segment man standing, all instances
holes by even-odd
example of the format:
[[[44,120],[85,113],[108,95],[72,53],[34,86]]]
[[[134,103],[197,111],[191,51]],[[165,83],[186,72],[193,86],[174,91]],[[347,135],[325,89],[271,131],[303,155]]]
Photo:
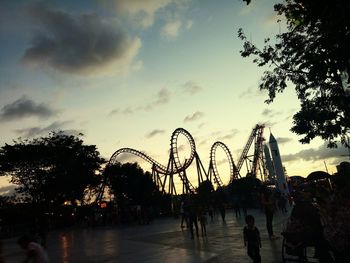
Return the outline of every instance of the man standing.
[[[264,187],[261,192],[261,202],[265,213],[266,219],[266,225],[270,240],[274,240],[278,238],[278,237],[275,236],[273,232],[273,227],[272,225],[273,221],[273,217],[275,209],[276,203],[275,205],[275,200],[271,190],[267,189],[269,188]]]

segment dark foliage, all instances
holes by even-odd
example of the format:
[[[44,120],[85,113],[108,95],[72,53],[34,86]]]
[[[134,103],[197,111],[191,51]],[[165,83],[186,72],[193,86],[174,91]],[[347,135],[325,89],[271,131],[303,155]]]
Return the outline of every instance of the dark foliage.
[[[207,180],[200,183],[197,189],[198,197],[201,204],[209,204],[211,201],[213,197],[214,192],[214,188],[212,184],[209,180]]]
[[[261,187],[261,182],[260,180],[253,177],[242,177],[242,178],[234,180],[228,185],[228,188],[230,192],[230,194],[235,195],[248,195],[254,192],[258,192]]]
[[[275,98],[277,93],[283,92],[289,83],[293,84],[300,102],[300,109],[293,117],[293,124],[291,131],[304,137],[299,142],[308,143],[317,136],[329,142],[328,147],[336,147],[338,140],[347,147],[349,147],[350,117],[350,86],[349,82],[350,60],[350,1],[344,0],[329,1],[325,0],[314,1],[306,0],[287,0],[274,6],[275,11],[280,15],[284,16],[287,24],[287,32],[276,35],[276,44],[272,44],[270,39],[266,39],[263,49],[258,48],[248,40],[241,28],[238,33],[239,38],[244,41],[243,48],[241,52],[242,57],[254,56],[253,62],[260,67],[268,67],[261,78],[260,89],[269,91],[269,98],[265,101],[270,104]],[[250,1],[246,1],[248,5]]]
[[[144,172],[140,166],[136,163],[126,163],[124,164],[118,163],[111,166],[106,167],[105,172],[104,170],[105,175],[108,180],[110,189],[112,193],[116,198],[118,203],[121,205],[152,205],[159,204],[162,200],[162,195],[157,186],[152,179],[152,175],[148,172]]]
[[[0,175],[4,175],[11,176],[11,183],[18,185],[17,191],[20,195],[23,201],[44,204],[51,204],[62,205],[64,201],[68,200],[74,203],[76,199],[83,203],[85,193],[88,188],[95,188],[100,182],[100,176],[96,173],[99,169],[104,160],[100,157],[95,145],[84,145],[81,139],[72,135],[67,135],[61,132],[52,132],[47,137],[43,137],[31,140],[24,140],[20,139],[12,145],[7,144],[0,149]]]

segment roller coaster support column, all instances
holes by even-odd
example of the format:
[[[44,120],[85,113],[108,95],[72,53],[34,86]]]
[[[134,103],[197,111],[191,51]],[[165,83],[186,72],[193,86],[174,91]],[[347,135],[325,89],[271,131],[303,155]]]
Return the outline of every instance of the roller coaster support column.
[[[212,179],[213,177],[213,167],[212,160],[210,160],[209,164],[208,173],[208,177],[211,183],[212,182],[213,183]]]
[[[195,157],[197,170],[198,180],[198,185],[199,187],[200,183],[204,181],[203,178],[203,172],[205,176],[205,180],[208,180],[209,179],[208,176],[207,172],[206,172],[197,152],[195,152]]]
[[[173,178],[174,173],[171,171],[174,171],[176,169],[176,165],[173,153],[171,151],[167,167],[167,171],[170,171],[165,174],[163,183],[162,184],[162,190],[161,188],[162,193],[165,193],[165,188],[167,179],[169,176],[169,180],[168,193],[172,195],[175,194],[176,196],[176,190]]]
[[[159,173],[156,168],[156,166],[154,163],[152,166],[152,179],[155,183],[159,190],[160,188],[161,190],[162,184]]]

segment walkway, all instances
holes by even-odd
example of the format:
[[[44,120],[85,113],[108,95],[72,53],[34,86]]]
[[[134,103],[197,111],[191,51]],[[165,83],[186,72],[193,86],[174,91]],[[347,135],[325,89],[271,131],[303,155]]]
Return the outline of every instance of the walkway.
[[[214,221],[207,226],[207,237],[201,237],[191,240],[188,229],[181,230],[179,220],[171,218],[159,219],[146,226],[117,226],[99,227],[92,229],[70,229],[50,232],[48,238],[48,253],[52,263],[103,263],[110,263],[114,262],[123,263],[149,263],[168,262],[197,263],[202,262],[211,263],[238,262],[243,263],[252,261],[247,257],[243,242],[242,231],[244,224],[243,217],[236,219],[230,209],[226,214],[226,224],[217,216]],[[282,238],[270,242],[266,231],[264,214],[256,209],[248,212],[256,217],[256,224],[261,233],[262,243],[261,253],[263,262],[281,262],[281,246]],[[24,253],[18,246],[15,239],[3,240],[4,257],[7,263],[18,263],[24,258]],[[274,229],[276,234],[280,234],[283,225],[287,217],[279,212],[274,217]]]

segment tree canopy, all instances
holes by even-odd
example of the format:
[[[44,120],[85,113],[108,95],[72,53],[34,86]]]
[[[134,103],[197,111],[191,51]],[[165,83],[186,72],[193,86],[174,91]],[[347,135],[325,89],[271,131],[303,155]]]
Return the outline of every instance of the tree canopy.
[[[268,91],[269,97],[265,102],[270,103],[275,99],[277,93],[283,92],[289,83],[294,85],[300,104],[300,110],[293,117],[293,125],[290,131],[303,136],[300,142],[308,143],[317,136],[328,142],[328,146],[336,147],[339,140],[346,147],[350,147],[349,137],[350,129],[350,85],[349,81],[350,61],[350,2],[346,0],[336,0],[332,1],[324,0],[315,1],[307,0],[286,0],[281,3],[276,4],[274,8],[278,15],[283,16],[286,22],[286,32],[276,34],[276,44],[272,44],[269,38],[265,39],[265,45],[261,50],[248,40],[241,28],[238,33],[239,38],[244,41],[243,49],[240,54],[244,57],[254,56],[253,62],[260,67],[264,66],[268,68],[263,74],[259,88]],[[249,0],[244,1],[249,4]]]
[[[97,172],[104,161],[100,156],[95,145],[84,145],[82,140],[78,137],[71,135],[67,135],[62,132],[52,132],[48,136],[29,140],[25,140],[19,139],[12,145],[7,144],[0,149],[0,175],[6,175],[11,176],[10,182],[18,186],[15,190],[22,196],[25,201],[30,201],[34,203],[48,203],[63,204],[65,200],[73,201],[78,200],[82,202],[85,194],[88,187],[95,187],[101,182]]]
[[[152,181],[152,175],[148,172],[144,172],[140,166],[136,163],[127,163],[123,164],[117,163],[106,167],[104,176],[108,179],[110,189],[112,193],[116,198],[121,205],[126,204],[130,204],[137,205],[135,204],[145,205],[156,204],[160,199],[161,193],[158,188],[156,184]]]
[[[200,200],[203,204],[207,204],[211,202],[215,191],[213,185],[210,180],[205,180],[198,185],[197,192]]]

